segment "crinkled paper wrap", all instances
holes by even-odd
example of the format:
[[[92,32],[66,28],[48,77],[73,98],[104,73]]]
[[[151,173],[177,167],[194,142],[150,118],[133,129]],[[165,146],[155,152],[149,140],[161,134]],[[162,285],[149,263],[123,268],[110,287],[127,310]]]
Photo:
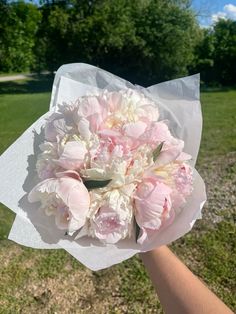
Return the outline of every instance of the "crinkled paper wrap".
[[[87,64],[76,63],[61,66],[57,72],[54,81],[50,105],[50,111],[41,117],[20,136],[0,157],[0,201],[17,214],[9,235],[9,239],[26,246],[43,249],[62,248],[66,250],[78,260],[92,270],[97,270],[109,267],[131,257],[141,251],[146,251],[165,244],[172,242],[191,230],[196,220],[201,217],[201,211],[206,199],[204,182],[196,170],[194,174],[194,191],[188,200],[184,208],[172,224],[156,233],[147,245],[142,246],[136,243],[134,238],[123,240],[114,245],[104,245],[97,240],[86,237],[74,241],[71,237],[65,236],[63,231],[57,229],[53,218],[40,214],[37,210],[38,204],[30,204],[27,200],[27,194],[38,181],[35,169],[36,160],[39,149],[38,145],[43,141],[42,128],[48,115],[53,111],[57,110],[57,105],[66,102],[74,102],[79,96],[95,94],[104,89],[111,91],[117,91],[128,88],[140,90],[147,96],[152,98],[157,103],[160,114],[160,119],[168,120],[168,124],[172,134],[185,142],[185,152],[193,156],[192,165],[195,165],[200,143],[202,124],[201,106],[199,99],[199,74],[161,83],[145,88],[135,85],[99,68]]]

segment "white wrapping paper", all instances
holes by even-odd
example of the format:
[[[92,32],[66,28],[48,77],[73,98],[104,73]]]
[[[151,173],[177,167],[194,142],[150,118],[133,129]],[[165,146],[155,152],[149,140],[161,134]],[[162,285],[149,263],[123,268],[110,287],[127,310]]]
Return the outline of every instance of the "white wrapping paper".
[[[199,148],[202,128],[202,120],[201,107],[199,99],[199,74],[166,82],[145,88],[134,85],[110,73],[96,67],[87,64],[75,63],[61,66],[57,72],[54,80],[50,105],[50,113],[47,113],[39,119],[20,136],[0,157],[0,201],[17,214],[9,235],[9,239],[26,246],[46,249],[63,248],[90,269],[97,270],[105,268],[129,258],[140,251],[146,251],[164,244],[168,244],[190,231],[196,220],[201,217],[201,210],[206,200],[205,185],[197,171],[194,172],[194,192],[189,198],[183,210],[176,218],[173,224],[158,232],[150,241],[148,245],[140,245],[136,243],[134,238],[123,240],[114,245],[104,245],[97,240],[86,237],[74,241],[71,237],[65,236],[63,231],[57,229],[52,217],[40,214],[37,208],[38,204],[30,204],[27,199],[27,194],[38,181],[35,169],[36,157],[39,150],[38,145],[43,141],[42,130],[46,118],[52,111],[56,111],[58,104],[72,102],[81,96],[99,93],[103,89],[110,91],[131,88],[140,90],[157,103],[162,119],[168,120],[169,127],[173,135],[185,141],[185,152],[193,156],[192,165],[195,165]]]

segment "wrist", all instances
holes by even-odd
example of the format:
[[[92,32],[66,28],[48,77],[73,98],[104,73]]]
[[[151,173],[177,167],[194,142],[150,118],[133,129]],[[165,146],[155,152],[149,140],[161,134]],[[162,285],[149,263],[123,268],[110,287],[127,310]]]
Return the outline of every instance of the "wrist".
[[[167,246],[163,245],[163,246],[158,247],[152,250],[144,252],[140,252],[139,255],[141,259],[141,260],[145,260],[145,259],[154,257],[155,256],[159,256],[164,254],[168,252],[170,252],[170,250]]]

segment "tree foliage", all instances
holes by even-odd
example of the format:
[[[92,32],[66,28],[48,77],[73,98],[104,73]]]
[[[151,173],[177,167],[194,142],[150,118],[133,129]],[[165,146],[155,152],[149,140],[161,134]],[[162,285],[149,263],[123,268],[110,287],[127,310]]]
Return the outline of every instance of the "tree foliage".
[[[33,70],[37,71],[46,70],[55,71],[62,63],[85,62],[99,66],[136,83],[146,85],[170,79],[190,73],[200,72],[203,82],[218,82],[222,84],[235,84],[236,67],[236,22],[228,20],[221,20],[215,24],[213,28],[201,29],[198,24],[189,0],[62,0],[41,0],[39,6],[21,1],[17,2],[7,2],[7,0],[0,0],[0,72]]]
[[[228,20],[224,20],[222,19],[215,25],[214,30],[215,45],[214,46],[214,61],[215,73],[217,80],[221,83],[225,85],[231,85],[236,83],[236,21]]]
[[[190,72],[197,72],[201,73],[201,80],[205,82],[214,81],[214,60],[215,40],[214,33],[212,29],[202,29],[199,36],[198,41],[195,47],[194,56],[193,62],[191,64],[189,68],[190,68]]]
[[[9,4],[6,2],[1,1],[0,4],[0,72],[17,71],[23,71],[27,70],[34,65],[36,58],[32,50],[35,42],[35,37],[40,21],[41,15],[36,6],[30,3],[18,2]]]
[[[61,64],[67,62],[85,61],[102,67],[136,82],[148,84],[186,74],[187,67],[193,58],[193,50],[195,43],[195,39],[199,30],[192,11],[188,8],[188,1],[146,0],[135,0],[131,1],[121,0],[112,1],[108,0],[76,1],[68,3],[63,2],[46,4],[41,8],[43,18],[40,27],[37,47],[42,46],[43,48],[35,54],[39,57],[38,65],[45,66],[50,69],[55,69]],[[44,50],[45,57],[41,58]],[[42,58],[46,63],[42,63]]]
[[[236,84],[236,75],[235,77],[236,69],[236,21],[230,20],[221,19],[211,28],[202,30],[201,36],[199,41],[195,48],[194,58],[194,62],[191,64],[190,69],[191,72],[200,72],[203,81],[208,84],[213,84],[232,85]]]

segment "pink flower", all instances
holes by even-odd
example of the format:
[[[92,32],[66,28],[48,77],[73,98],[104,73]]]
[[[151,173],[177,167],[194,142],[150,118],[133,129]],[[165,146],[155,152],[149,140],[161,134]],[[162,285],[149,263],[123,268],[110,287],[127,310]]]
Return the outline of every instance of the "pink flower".
[[[161,151],[156,162],[158,165],[162,164],[166,164],[178,158],[182,151],[184,146],[184,142],[182,140],[175,138],[172,136],[168,127],[165,123],[166,122],[160,121],[162,122],[155,122],[151,123],[147,129],[146,128],[145,132],[138,138],[145,143],[149,144],[154,150],[160,143],[164,143]]]
[[[163,142],[163,146],[161,152],[158,157],[157,164],[166,164],[176,159],[180,154],[182,150],[184,145],[183,141],[180,140],[173,137],[170,132],[167,125],[163,122],[154,122],[148,123],[141,121],[136,121],[138,122],[128,123],[123,126],[123,137],[128,137],[127,141],[129,142],[130,149],[135,149],[140,146],[144,144],[148,144],[154,150],[159,145]]]
[[[166,164],[160,166],[156,163],[146,171],[145,175],[149,177],[151,176],[155,178],[160,182],[168,186],[172,189],[171,195],[172,209],[177,210],[186,202],[186,198],[192,193],[193,189],[193,170],[191,166],[185,161],[190,160],[191,156],[187,154],[182,152],[178,158],[173,162]]]
[[[36,165],[37,172],[40,179],[44,180],[51,177],[54,177],[56,172],[61,170],[61,168],[53,162],[53,160],[58,158],[58,143],[56,142],[45,142],[39,145],[39,146],[42,153],[38,155],[38,159]]]
[[[107,100],[109,108],[109,109],[111,112],[115,112],[119,110],[119,108],[121,105],[123,96],[121,92],[111,92],[107,94]]]
[[[58,160],[54,160],[55,163],[61,167],[65,169],[72,170],[80,169],[80,168],[84,167],[85,161],[85,157],[87,153],[87,149],[85,143],[81,141],[77,140],[79,141],[70,141],[66,143]]]
[[[164,229],[168,227],[168,226],[172,224],[175,218],[175,212],[172,208],[169,213],[169,215],[168,219],[164,220],[161,226],[158,230],[158,231],[153,229],[143,228],[140,229],[139,237],[137,242],[142,245],[150,243],[151,239],[154,237],[156,237],[157,232],[159,232]]]
[[[135,215],[136,221],[137,223],[144,233],[150,230],[159,230],[165,220],[169,218],[169,216],[171,209],[171,197],[170,199],[171,190],[168,186],[160,182],[153,177],[148,178],[144,178],[142,182],[138,185],[136,193],[134,197],[135,199],[135,206],[136,210]]]
[[[141,121],[136,121],[138,122],[128,123],[123,126],[124,135],[128,136],[132,138],[138,139],[141,135],[143,135],[147,127],[147,124]]]
[[[175,187],[171,195],[172,200],[173,204],[173,207],[177,209],[181,206],[186,202],[186,198],[192,193],[193,189],[193,171],[191,167],[186,163],[182,163],[177,166],[174,172],[169,175],[173,176],[174,180]]]
[[[113,161],[116,159],[124,158],[124,150],[122,145],[115,145],[111,142],[107,141],[101,141],[100,144],[100,146],[98,147],[96,152],[93,157],[92,163],[98,164],[96,163],[111,165],[112,161]]]
[[[95,133],[98,129],[99,130],[107,116],[107,104],[103,96],[90,96],[86,98],[82,98],[78,104],[77,117],[78,122],[81,118],[86,118],[86,119],[89,123],[90,131]]]
[[[130,234],[132,226],[131,222],[132,220],[132,208],[129,197],[117,190],[112,191],[108,193],[106,201],[98,210],[95,214],[90,221],[93,234],[100,240],[105,243],[116,243],[120,240],[125,238]]]
[[[184,147],[184,142],[181,140],[173,138],[171,141],[164,142],[164,144],[160,153],[155,163],[155,164],[159,166],[168,164],[176,160],[181,153]]]
[[[129,89],[117,92],[111,92],[106,95],[108,104],[109,104],[109,108],[112,113],[122,113],[126,115],[130,115],[130,117],[135,118],[135,121],[142,121],[146,122],[157,121],[159,116],[159,112],[157,107],[153,101],[145,96],[143,93],[127,88]]]
[[[127,150],[127,147],[120,145],[115,144],[109,139],[101,139],[99,145],[93,150],[89,152],[90,154],[89,166],[81,169],[80,174],[85,178],[92,180],[104,180],[111,179],[111,185],[114,187],[123,186],[125,183],[127,169],[131,161],[130,150]]]
[[[29,202],[41,202],[41,209],[45,210],[47,215],[54,215],[56,224],[59,229],[68,229],[69,232],[73,232],[77,230],[82,227],[85,223],[90,204],[90,200],[89,193],[83,183],[80,179],[74,179],[79,177],[75,172],[65,172],[63,178],[63,173],[59,173],[59,178],[55,178],[47,179],[41,182],[34,187],[29,194],[28,197]]]
[[[72,128],[73,127],[68,125],[68,121],[66,121],[64,116],[60,113],[53,113],[48,119],[45,125],[45,130],[44,128],[45,136],[46,141],[55,142],[57,141],[57,137],[63,138],[66,135],[64,134],[68,134]]]
[[[98,132],[101,142],[109,144],[109,146],[111,149],[111,151],[113,147],[118,146],[122,147],[124,155],[130,155],[131,150],[138,145],[136,139],[125,137],[121,132],[115,131],[111,129],[102,129],[102,130]]]
[[[91,137],[92,134],[90,130],[89,122],[86,118],[82,117],[83,118],[78,119],[77,124],[77,126],[79,134],[84,140],[89,141]]]
[[[137,113],[140,119],[140,120],[148,122],[157,121],[159,117],[159,114],[157,106],[156,106],[152,103],[148,104],[146,104],[141,106],[137,109]]]
[[[95,216],[93,221],[93,225],[94,231],[96,237],[104,242],[109,243],[115,243],[119,241],[122,237],[123,232],[125,234],[128,227],[127,225],[127,221],[122,219],[121,218],[119,214],[116,210],[111,208],[107,206],[102,206],[98,211]]]

